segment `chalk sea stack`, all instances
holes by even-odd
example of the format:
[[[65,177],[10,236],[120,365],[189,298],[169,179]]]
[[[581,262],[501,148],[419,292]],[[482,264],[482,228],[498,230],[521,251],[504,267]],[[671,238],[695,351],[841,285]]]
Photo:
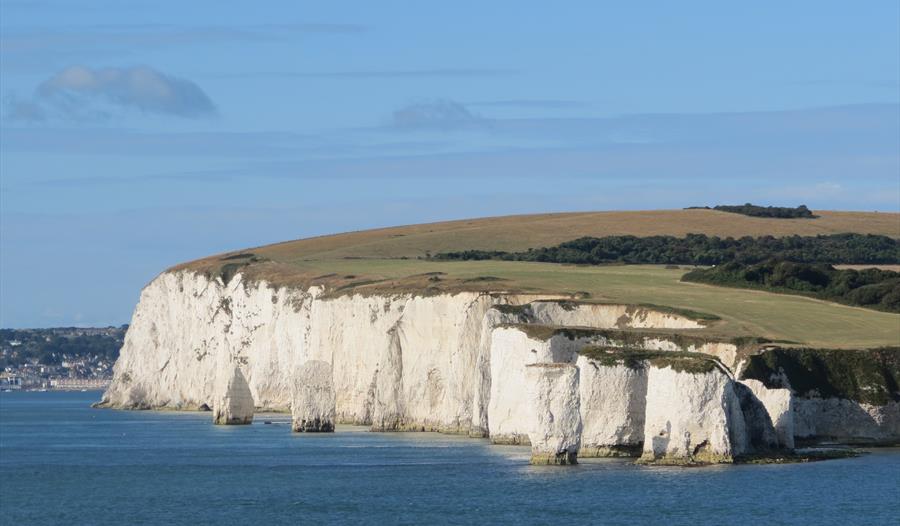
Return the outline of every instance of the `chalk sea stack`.
[[[238,366],[224,368],[221,375],[217,381],[217,395],[214,401],[213,410],[213,422],[218,425],[248,425],[252,423],[255,409],[251,390],[241,370]]]
[[[335,396],[332,375],[331,365],[325,361],[317,360],[312,360],[304,363],[298,370],[291,407],[292,419],[292,429],[296,432],[334,432],[335,405]]]

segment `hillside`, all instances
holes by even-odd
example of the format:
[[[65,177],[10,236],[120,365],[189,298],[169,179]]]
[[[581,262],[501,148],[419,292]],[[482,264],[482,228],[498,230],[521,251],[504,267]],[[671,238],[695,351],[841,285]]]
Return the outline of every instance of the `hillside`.
[[[724,237],[810,235],[843,233],[880,234],[900,239],[900,213],[819,212],[816,219],[786,219],[760,218],[710,210],[677,210],[667,211],[569,213],[499,217],[396,227],[290,241],[202,259],[176,267],[223,277],[226,281],[239,271],[249,280],[264,280],[273,284],[302,287],[322,284],[330,294],[404,292],[423,294],[463,291],[514,291],[571,294],[593,301],[655,304],[705,312],[722,318],[706,331],[733,336],[751,335],[812,345],[839,347],[861,347],[900,344],[900,319],[897,315],[873,312],[806,298],[685,283],[678,281],[688,268],[669,269],[658,266],[605,266],[589,267],[505,261],[475,261],[453,262],[419,259],[435,253],[472,249],[516,251],[556,244],[584,236],[632,235],[640,236],[700,233]]]
[[[428,251],[435,253],[470,249],[516,251],[556,244],[585,236],[631,235],[640,236],[663,235],[683,236],[689,233],[699,233],[723,237],[807,235],[844,233],[879,234],[900,239],[900,214],[888,213],[815,211],[820,217],[813,219],[783,219],[751,217],[711,210],[663,210],[658,211],[592,212],[506,216],[393,227],[310,238],[274,244],[253,251],[266,257],[281,261],[312,258],[319,259],[353,256],[366,257],[417,257]]]

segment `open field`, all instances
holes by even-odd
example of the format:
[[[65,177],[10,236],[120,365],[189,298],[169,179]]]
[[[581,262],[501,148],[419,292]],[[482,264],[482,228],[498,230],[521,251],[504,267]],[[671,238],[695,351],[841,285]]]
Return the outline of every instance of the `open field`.
[[[684,283],[679,281],[685,269],[667,269],[660,266],[571,266],[559,264],[492,261],[440,262],[409,260],[320,260],[301,263],[302,268],[312,274],[365,275],[375,280],[389,280],[355,287],[360,292],[383,290],[395,286],[392,280],[426,272],[443,272],[440,282],[423,282],[420,287],[442,287],[490,276],[504,276],[502,281],[469,281],[469,285],[479,285],[488,290],[507,290],[573,293],[588,292],[589,300],[630,303],[648,303],[711,313],[723,318],[705,331],[726,336],[759,336],[777,340],[786,340],[812,346],[857,348],[885,345],[900,345],[900,315],[835,304],[798,296]]]
[[[312,258],[328,259],[344,257],[418,257],[428,252],[435,253],[471,249],[517,251],[556,244],[584,236],[634,235],[639,236],[664,235],[683,236],[689,233],[700,233],[722,237],[808,235],[829,234],[849,232],[879,234],[900,239],[900,213],[842,212],[815,211],[822,216],[815,219],[783,219],[759,218],[709,210],[664,210],[659,211],[595,212],[510,216],[404,226],[318,237],[276,244],[251,250],[257,254],[279,261],[289,261]]]
[[[397,227],[291,241],[200,260],[179,266],[219,276],[228,265],[230,273],[240,271],[249,279],[296,287],[324,285],[330,294],[411,292],[429,294],[467,290],[584,294],[592,301],[655,304],[710,313],[723,318],[705,331],[727,336],[757,336],[814,346],[854,348],[900,344],[900,315],[840,305],[797,296],[684,283],[678,281],[687,269],[666,269],[659,266],[577,266],[520,262],[486,261],[447,262],[422,259],[426,254],[468,249],[522,250],[565,242],[581,236],[630,235],[683,235],[690,233],[725,236],[810,235],[847,232],[880,234],[900,238],[900,213],[821,212],[818,219],[783,219],[757,218],[708,210],[676,210],[636,212],[600,212],[501,217]]]

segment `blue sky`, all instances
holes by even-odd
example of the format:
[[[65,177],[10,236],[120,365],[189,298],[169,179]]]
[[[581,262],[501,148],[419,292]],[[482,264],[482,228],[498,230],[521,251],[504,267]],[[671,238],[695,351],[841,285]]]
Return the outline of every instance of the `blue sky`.
[[[127,322],[142,286],[167,266],[211,253],[324,233],[475,216],[554,211],[669,208],[722,203],[806,204],[815,209],[900,210],[900,4],[894,0],[858,2],[567,2],[562,6],[539,2],[288,2],[0,1],[0,327],[117,324]]]

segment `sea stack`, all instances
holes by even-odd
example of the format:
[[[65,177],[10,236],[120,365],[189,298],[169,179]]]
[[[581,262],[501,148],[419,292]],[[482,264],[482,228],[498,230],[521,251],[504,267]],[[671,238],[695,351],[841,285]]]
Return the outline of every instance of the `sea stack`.
[[[333,432],[335,416],[335,394],[331,363],[319,360],[310,360],[300,366],[294,386],[291,409],[292,415],[292,429],[296,432]]]
[[[712,358],[674,358],[650,360],[648,380],[643,451],[639,463],[688,465],[725,463],[732,463],[736,455],[746,452],[746,430],[739,399],[733,387],[733,381]]]
[[[597,360],[581,354],[576,361],[580,371],[579,390],[583,431],[579,456],[586,457],[639,456],[644,438],[644,425],[648,379],[646,361],[615,359]]]
[[[576,464],[582,429],[579,399],[579,370],[575,365],[560,363],[529,364],[526,368],[527,402],[533,409],[533,415],[529,437],[532,449],[531,464],[540,465],[567,465]]]
[[[217,383],[216,396],[214,403],[214,423],[218,425],[246,425],[252,423],[255,406],[250,388],[239,366],[233,366],[222,369]]]

